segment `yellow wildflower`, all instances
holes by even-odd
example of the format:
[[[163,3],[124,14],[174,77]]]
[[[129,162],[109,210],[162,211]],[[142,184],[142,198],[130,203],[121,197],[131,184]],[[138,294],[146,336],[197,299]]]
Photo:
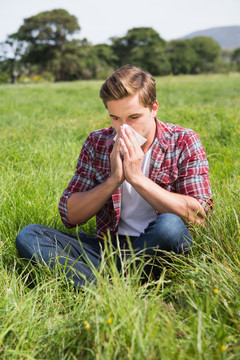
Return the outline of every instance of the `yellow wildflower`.
[[[107,321],[108,324],[112,323],[112,318],[109,318]]]
[[[188,282],[192,285],[193,289],[195,286],[194,282],[191,280]]]
[[[222,351],[226,350],[227,346],[226,345],[222,345],[221,347],[221,351]]]
[[[219,290],[218,289],[214,289],[214,293],[217,294]]]
[[[83,324],[84,324],[86,329],[89,330],[90,329],[90,325],[87,320],[84,320]]]

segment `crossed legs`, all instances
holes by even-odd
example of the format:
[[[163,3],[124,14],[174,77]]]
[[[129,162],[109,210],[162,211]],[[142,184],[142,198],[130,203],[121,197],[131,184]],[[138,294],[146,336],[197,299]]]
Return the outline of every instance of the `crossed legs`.
[[[95,277],[92,270],[92,266],[97,269],[101,262],[101,254],[104,247],[104,241],[99,238],[86,235],[80,236],[80,242],[77,236],[64,233],[42,225],[37,225],[33,224],[23,228],[16,238],[16,247],[21,257],[46,264],[51,267],[55,266],[56,258],[63,269],[67,279],[72,278],[76,287],[81,287],[91,281],[95,281]],[[192,245],[191,235],[182,220],[177,216],[173,214],[161,214],[157,219],[150,223],[143,233],[138,238],[131,238],[133,251],[140,254],[143,253],[147,255],[154,256],[158,255],[155,249],[173,252],[179,255]],[[121,245],[127,246],[127,241],[123,240]]]

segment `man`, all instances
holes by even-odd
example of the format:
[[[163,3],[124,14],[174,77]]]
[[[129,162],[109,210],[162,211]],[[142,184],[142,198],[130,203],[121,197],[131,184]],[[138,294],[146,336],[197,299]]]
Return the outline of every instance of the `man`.
[[[76,286],[80,287],[94,278],[91,266],[98,268],[101,261],[101,252],[104,247],[103,234],[110,234],[114,246],[119,242],[121,248],[128,248],[130,239],[133,251],[139,254],[143,253],[152,256],[156,256],[156,250],[173,251],[179,255],[192,245],[191,235],[186,225],[191,224],[203,224],[207,211],[212,205],[207,162],[205,152],[196,132],[169,123],[165,124],[156,119],[158,108],[156,97],[155,81],[151,75],[132,65],[127,65],[114,72],[105,82],[101,88],[100,95],[109,113],[111,124],[109,128],[95,131],[90,134],[83,145],[78,161],[75,174],[60,199],[59,209],[62,220],[67,227],[72,227],[86,222],[96,214],[96,236],[90,236],[80,231],[80,243],[76,236],[67,234],[39,225],[27,225],[16,238],[16,246],[21,256],[54,265],[57,257],[60,264],[64,266],[66,277],[72,277]],[[141,147],[137,139],[138,135],[145,139]]]

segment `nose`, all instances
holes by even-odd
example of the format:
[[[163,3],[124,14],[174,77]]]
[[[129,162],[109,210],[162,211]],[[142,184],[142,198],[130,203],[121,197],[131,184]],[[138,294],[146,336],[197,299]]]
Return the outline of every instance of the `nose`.
[[[127,123],[125,120],[119,119],[117,124],[118,126],[118,131],[121,127],[121,126]]]

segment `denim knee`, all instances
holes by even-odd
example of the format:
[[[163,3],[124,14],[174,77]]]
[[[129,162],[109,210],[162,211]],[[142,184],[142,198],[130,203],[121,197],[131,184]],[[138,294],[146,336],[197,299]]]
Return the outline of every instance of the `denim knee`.
[[[150,244],[153,240],[155,246],[162,250],[171,251],[177,253],[181,253],[187,249],[192,243],[191,235],[188,230],[181,218],[174,214],[166,213],[159,216],[152,222],[149,225],[145,232],[147,234],[151,235]],[[148,243],[149,246],[149,240]]]
[[[19,233],[16,238],[15,243],[17,249],[21,257],[29,258],[32,257],[33,252],[32,250],[34,247],[35,243],[37,240],[37,234],[39,234],[39,229],[41,225],[34,224],[30,224],[30,225],[25,226]]]

